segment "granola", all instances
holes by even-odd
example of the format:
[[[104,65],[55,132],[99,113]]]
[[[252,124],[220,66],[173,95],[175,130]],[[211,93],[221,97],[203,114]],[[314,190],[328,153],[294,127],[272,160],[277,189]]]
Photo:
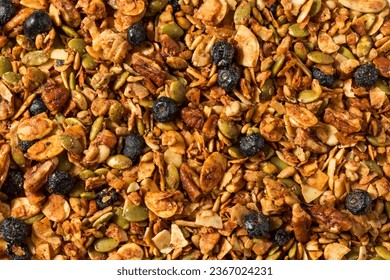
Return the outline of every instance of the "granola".
[[[35,260],[82,260],[200,259],[282,259],[286,260],[331,259],[386,259],[390,254],[390,80],[390,8],[387,0],[199,0],[108,0],[15,0],[16,14],[0,29],[0,224],[9,217],[18,218],[28,225],[29,235],[25,241]],[[50,15],[51,29],[31,38],[24,30],[24,23],[38,9]],[[269,231],[259,239],[249,236],[243,220],[252,212],[261,212],[269,220]],[[358,189],[367,192],[371,198],[368,211],[361,215],[353,215],[345,204],[348,193]],[[49,177],[56,171],[68,172],[72,187],[69,193],[52,193],[48,185]],[[174,119],[156,118],[155,101],[162,96],[173,100],[178,109]],[[129,39],[129,27],[140,24],[139,37],[146,40],[138,45]],[[273,238],[277,230],[284,230],[290,238],[284,246],[278,246]],[[213,47],[222,40],[233,47],[234,53],[214,52]],[[363,64],[372,72],[357,83],[355,73]],[[240,143],[240,138],[255,133],[261,135],[259,143]],[[21,189],[8,191],[20,181],[10,177],[14,170],[23,173]],[[245,156],[241,146],[262,147],[254,156]],[[129,147],[125,138],[133,133],[140,135],[137,145]],[[220,53],[228,66],[217,66]],[[0,259],[10,259],[5,250],[0,249]],[[7,244],[0,236],[2,248]],[[221,73],[235,73],[223,77]]]

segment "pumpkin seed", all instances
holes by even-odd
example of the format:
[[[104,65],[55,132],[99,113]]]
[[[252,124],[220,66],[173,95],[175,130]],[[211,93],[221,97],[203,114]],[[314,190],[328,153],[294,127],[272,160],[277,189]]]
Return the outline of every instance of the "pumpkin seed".
[[[16,36],[16,40],[17,44],[28,51],[33,51],[35,48],[35,43],[31,39],[24,35],[21,34]]]
[[[9,72],[13,70],[12,67],[11,61],[6,57],[2,56],[0,56],[0,76],[4,74],[5,73]]]
[[[371,172],[376,172],[381,177],[383,176],[383,172],[381,168],[380,168],[376,162],[369,160],[363,160],[364,164],[368,167]]]
[[[25,220],[24,219],[24,223],[29,224],[27,225],[31,225],[35,222],[40,220],[44,217],[46,216],[42,213],[39,213],[35,215]]]
[[[113,90],[117,90],[121,88],[126,82],[128,77],[129,77],[130,73],[126,71],[122,73],[118,78],[115,83],[113,88],[115,89]]]
[[[113,218],[112,217],[113,222],[121,228],[125,230],[127,230],[128,229],[130,225],[129,221],[128,221],[124,218],[122,214],[123,214],[123,209],[118,207],[116,207],[114,208],[114,212],[115,214]]]
[[[296,255],[297,249],[297,244],[298,243],[294,242],[289,251],[288,254],[289,259],[294,259]]]
[[[390,219],[390,202],[386,201],[385,203],[385,207],[386,213],[388,218]]]
[[[15,85],[21,80],[22,76],[20,74],[13,72],[6,72],[1,76],[3,80],[7,83]]]
[[[178,170],[175,165],[169,163],[166,169],[165,177],[166,187],[167,189],[172,191],[177,189],[180,183],[179,173]]]
[[[26,159],[23,153],[20,149],[12,147],[11,151],[11,155],[13,159],[18,166],[24,166],[26,163]]]
[[[180,27],[175,23],[169,23],[167,24],[163,24],[161,27],[161,33],[169,35],[171,38],[175,40],[179,40],[179,39],[184,33],[183,29]]]
[[[76,90],[71,90],[71,95],[72,99],[75,103],[78,109],[83,110],[83,111],[88,109],[88,105],[87,100],[84,95],[80,92]]]
[[[390,95],[390,87],[386,85],[383,81],[384,80],[378,79],[376,83],[375,84],[376,88],[377,87],[388,95]]]
[[[86,49],[85,49],[87,44],[86,44],[84,40],[80,38],[73,38],[68,42],[68,46],[73,50],[81,54],[82,55],[86,53]]]
[[[153,15],[160,11],[168,4],[168,0],[154,0],[149,3],[149,8],[148,12],[150,12],[152,16]]]
[[[106,237],[105,237],[95,241],[94,245],[94,249],[98,252],[103,252],[103,253],[111,251],[116,248],[119,244],[117,241],[112,238]]]
[[[67,126],[77,126],[75,125],[79,126],[84,127],[83,123],[79,120],[76,118],[66,118],[64,122],[65,122]]]
[[[22,63],[28,66],[39,66],[43,64],[49,60],[49,56],[42,51],[32,51],[34,52],[30,52],[24,55],[21,61],[22,61]]]
[[[65,34],[71,37],[77,38],[78,37],[79,37],[78,33],[72,28],[66,25],[61,25],[61,29],[63,30]]]
[[[92,225],[93,228],[96,228],[97,226],[106,224],[114,215],[114,213],[113,212],[109,212],[107,213],[106,213],[101,216],[97,219],[96,219]]]
[[[110,120],[116,123],[120,122],[121,119],[123,114],[123,107],[119,102],[115,102],[110,106],[108,114]]]
[[[314,0],[309,12],[309,14],[312,18],[313,17],[321,10],[322,2],[321,0]]]
[[[345,255],[345,258],[348,260],[357,260],[359,256],[359,251],[357,250],[351,250],[350,252]]]
[[[80,195],[80,197],[87,200],[91,200],[96,198],[97,196],[98,195],[94,192],[82,192]]]
[[[97,252],[91,245],[88,249],[88,255],[91,260],[106,260],[107,258],[107,254],[106,254],[102,252]]]
[[[58,170],[63,171],[67,171],[71,169],[73,165],[69,160],[67,154],[68,153],[62,153],[57,157],[59,158],[59,162],[57,168]]]
[[[272,74],[272,77],[278,76],[277,75],[282,68],[285,62],[286,58],[286,56],[285,55],[281,55],[277,57],[274,64],[273,65],[271,70]]]
[[[188,68],[188,63],[183,59],[179,57],[168,57],[166,60],[166,62],[171,68],[179,70],[184,70]]]
[[[89,54],[84,54],[82,57],[81,65],[86,69],[92,69],[96,68],[98,64],[97,63]]]
[[[138,205],[128,204],[130,205],[127,205],[123,212],[123,216],[127,221],[132,222],[139,222],[147,220],[149,217],[149,212],[148,208],[144,206]]]
[[[96,137],[98,133],[102,130],[103,126],[104,117],[103,116],[99,116],[99,117],[95,119],[94,123],[92,124],[90,133],[89,138],[90,141],[93,141]]]
[[[182,104],[185,100],[186,89],[184,85],[179,81],[173,81],[170,86],[169,95],[170,93],[170,98],[171,98],[177,102],[178,104]]]
[[[113,168],[121,170],[131,167],[132,163],[131,159],[123,155],[118,154],[118,155],[111,156],[110,155],[106,161],[107,165]]]
[[[314,51],[309,53],[308,53],[307,57],[313,62],[315,63],[322,64],[331,64],[334,62],[334,58],[331,56],[327,54],[323,53],[319,51]]]
[[[238,7],[236,9],[234,15],[234,23],[237,25],[241,24],[245,24],[249,19],[250,18],[251,10],[252,6],[250,2],[242,1]]]
[[[371,37],[367,35],[365,35],[361,37],[357,44],[357,46],[356,53],[358,57],[363,57],[367,55],[371,49],[373,44]]]
[[[347,48],[343,46],[341,46],[338,51],[338,53],[339,53],[347,58],[352,59],[356,59],[352,52]]]
[[[302,194],[301,190],[301,186],[296,182],[293,180],[289,178],[280,178],[280,180],[282,184],[283,185],[298,197],[300,197]]]
[[[260,88],[261,92],[260,97],[261,101],[266,101],[271,100],[273,96],[274,96],[276,91],[274,83],[272,79],[270,78],[268,79],[267,79],[263,86]]]
[[[77,180],[76,182],[69,193],[69,196],[72,197],[80,197],[83,192],[85,192],[85,182],[83,181]]]
[[[377,246],[376,245],[375,250],[379,256],[386,260],[390,260],[390,251],[385,248],[384,246]]]
[[[271,157],[270,162],[276,166],[277,168],[278,166],[279,171],[281,171],[286,168],[290,166],[279,158],[280,157],[275,156],[273,157]]]
[[[96,169],[94,172],[97,176],[101,176],[103,175],[105,176],[109,171],[109,169],[105,168],[98,168],[100,169]]]
[[[219,129],[222,134],[229,139],[236,139],[240,133],[240,132],[237,125],[232,121],[224,119],[219,119],[217,123]]]
[[[304,103],[308,103],[316,101],[321,95],[321,93],[313,90],[302,90],[298,95],[298,101]]]
[[[305,46],[302,42],[299,42],[295,43],[293,48],[296,55],[304,62],[306,61],[307,57],[307,50]]]
[[[84,147],[82,143],[76,138],[66,135],[62,135],[61,138],[61,143],[64,148],[68,151],[73,154],[79,154],[83,152],[84,151]]]
[[[373,136],[366,136],[366,138],[370,144],[372,144],[374,146],[379,147],[383,147],[390,146],[390,141],[386,140],[385,142],[379,142],[377,138]]]
[[[299,23],[295,23],[295,24],[290,25],[288,29],[288,33],[292,36],[296,38],[302,38],[307,36],[311,33],[306,29],[301,28]]]
[[[238,147],[233,146],[228,149],[228,154],[232,157],[237,159],[242,157],[242,154],[240,152]]]
[[[95,173],[91,170],[86,169],[86,170],[83,171],[79,173],[79,175],[80,179],[85,180],[89,178],[95,177]]]

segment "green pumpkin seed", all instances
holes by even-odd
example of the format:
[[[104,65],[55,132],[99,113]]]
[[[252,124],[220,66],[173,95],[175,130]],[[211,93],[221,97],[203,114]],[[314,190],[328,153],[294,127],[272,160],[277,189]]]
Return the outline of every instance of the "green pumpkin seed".
[[[378,256],[374,257],[369,260],[384,260],[382,257]]]
[[[280,157],[275,156],[273,157],[271,157],[270,162],[274,164],[274,165],[278,167],[279,171],[281,171],[286,168],[290,166],[279,158]]]
[[[75,90],[71,90],[71,95],[72,99],[75,103],[78,109],[85,111],[86,110],[89,108],[87,100],[85,96],[79,91]]]
[[[89,54],[85,54],[82,56],[82,60],[81,62],[82,66],[86,69],[92,69],[96,68],[98,64],[97,63]]]
[[[136,121],[137,130],[140,135],[144,135],[145,131],[145,126],[142,120],[143,119],[137,118]]]
[[[117,154],[119,155],[110,156],[106,161],[107,165],[113,168],[121,170],[131,167],[132,163],[131,159],[123,155]]]
[[[284,65],[284,64],[286,60],[286,56],[285,55],[281,55],[277,57],[274,64],[273,65],[271,70],[272,74],[272,77],[278,76],[277,75]]]
[[[283,186],[284,186],[288,189],[298,197],[300,197],[302,195],[301,191],[301,187],[298,183],[293,180],[289,178],[281,178],[280,180]]]
[[[84,147],[82,143],[76,138],[66,135],[62,135],[61,138],[61,143],[64,148],[68,151],[73,154],[79,154],[83,152],[84,151]]]
[[[107,254],[106,254],[102,252],[97,252],[91,245],[88,249],[88,255],[91,260],[106,260],[107,258]]]
[[[282,252],[280,251],[278,252],[277,252],[272,255],[266,257],[266,260],[278,260]]]
[[[85,180],[89,178],[95,177],[96,176],[94,172],[91,170],[86,169],[86,170],[83,171],[79,173],[79,175],[80,179]]]
[[[224,119],[219,119],[217,123],[219,129],[222,134],[229,139],[235,139],[239,136],[240,132],[238,126],[232,121]]]
[[[308,52],[305,46],[302,42],[298,42],[296,43],[295,43],[293,48],[296,55],[304,62],[306,61]]]
[[[130,224],[130,222],[125,219],[122,214],[123,214],[123,209],[118,207],[116,207],[114,208],[114,212],[115,214],[113,218],[112,217],[113,222],[121,228],[125,230],[126,230],[129,228]]]
[[[139,105],[142,107],[148,108],[152,108],[154,104],[154,101],[152,100],[141,99],[139,102]]]
[[[144,221],[149,219],[149,211],[147,207],[139,205],[133,205],[129,204],[131,205],[127,205],[123,212],[123,216],[127,221],[132,222],[139,222]]]
[[[383,176],[383,172],[381,168],[380,168],[376,162],[369,160],[363,160],[364,164],[368,167],[371,172],[376,172],[381,177]]]
[[[22,76],[20,74],[13,72],[6,72],[1,76],[3,80],[7,83],[15,85],[21,80]]]
[[[69,196],[72,197],[80,197],[80,196],[84,191],[85,193],[85,182],[83,181],[77,180],[75,184],[72,188],[70,192],[69,191]]]
[[[126,82],[128,77],[129,77],[130,73],[126,71],[122,73],[118,78],[115,83],[113,88],[115,89],[113,90],[117,90],[121,88]]]
[[[251,11],[252,6],[250,2],[242,1],[238,7],[236,9],[234,15],[234,23],[237,25],[243,25],[248,21],[250,17]]]
[[[314,90],[302,90],[298,95],[298,101],[304,103],[308,103],[316,101],[321,95],[319,92],[315,92]]]
[[[359,251],[357,250],[351,250],[347,255],[346,253],[345,258],[348,260],[357,260],[359,256]]]
[[[383,246],[377,246],[376,245],[375,250],[379,256],[386,260],[390,260],[390,251]]]
[[[120,122],[121,119],[124,111],[123,107],[119,102],[115,102],[110,106],[108,114],[110,120],[116,123]]]
[[[23,153],[20,149],[12,147],[11,152],[12,159],[13,159],[18,166],[24,166],[26,163],[26,158],[25,158]]]
[[[352,59],[356,59],[352,52],[347,48],[343,46],[341,46],[338,51],[338,53],[339,53],[347,58]]]
[[[179,57],[168,57],[166,60],[167,65],[174,69],[180,70],[184,70],[188,68],[188,63],[183,59]]]
[[[82,192],[80,195],[80,197],[87,200],[91,200],[96,198],[97,196],[98,195],[94,192]]]
[[[266,143],[265,143],[263,148],[262,151],[264,155],[264,159],[267,160],[271,158],[274,154],[275,152],[272,146]]]
[[[70,162],[68,158],[67,153],[61,153],[58,158],[59,158],[59,162],[57,168],[58,170],[63,171],[69,171],[72,167],[74,165]]]
[[[168,3],[168,0],[154,0],[149,3],[149,12],[153,15],[162,10],[163,10]]]
[[[390,202],[386,201],[385,204],[385,210],[388,218],[390,219]]]
[[[89,138],[90,141],[93,141],[96,137],[98,133],[102,130],[103,126],[104,117],[103,116],[99,116],[99,117],[95,119],[94,123],[92,124],[90,133]]]
[[[309,35],[310,35],[310,33],[307,29],[303,29],[301,28],[299,23],[297,23],[290,25],[290,27],[288,29],[288,33],[292,36],[296,38],[303,38]]]
[[[269,256],[273,255],[274,254],[278,251],[280,247],[278,246],[273,247],[275,248],[271,248],[267,254]]]
[[[105,176],[109,171],[109,169],[107,168],[99,168],[94,171],[94,172],[97,176],[101,176],[103,175]]]
[[[25,220],[24,219],[24,223],[28,224],[26,225],[31,225],[35,222],[40,220],[46,216],[42,213],[39,213],[35,215]]]
[[[105,224],[114,216],[114,213],[113,212],[110,212],[106,213],[101,216],[93,222],[92,227],[95,228],[100,225],[104,225]]]
[[[390,95],[390,87],[384,83],[385,82],[381,79],[380,80],[379,78],[375,84],[376,88],[377,87],[388,95]]]
[[[327,54],[323,53],[319,51],[314,51],[309,53],[308,53],[307,57],[313,62],[315,63],[322,64],[331,64],[334,62],[334,58],[331,56]]]
[[[64,122],[67,123],[65,124],[69,126],[73,126],[77,125],[83,127],[84,127],[83,123],[79,120],[75,118],[66,118]]]
[[[0,76],[4,74],[5,73],[9,72],[13,70],[12,67],[11,61],[6,57],[2,56],[0,56]]]
[[[390,146],[390,141],[380,142],[379,142],[377,138],[373,136],[366,136],[366,138],[371,145],[378,147],[383,147]]]
[[[314,1],[309,12],[309,14],[312,18],[313,17],[321,10],[322,2],[321,0],[314,0]]]
[[[42,51],[32,51],[34,52],[30,52],[24,55],[21,61],[22,61],[22,63],[28,66],[39,66],[45,63],[49,60],[49,56]]]
[[[169,23],[167,24],[163,24],[161,27],[161,33],[169,35],[172,39],[177,40],[181,39],[180,38],[184,33],[183,29],[180,27],[175,23]]]
[[[372,47],[373,43],[371,37],[367,35],[365,35],[361,37],[357,44],[356,53],[358,57],[363,57],[367,55],[370,51]]]
[[[167,189],[172,191],[177,189],[180,183],[179,173],[178,170],[175,165],[169,163],[166,169],[165,177],[166,187]]]
[[[186,89],[184,85],[179,81],[175,81],[171,83],[169,92],[170,98],[171,98],[179,104],[182,104],[185,100]]]
[[[33,51],[35,49],[35,45],[34,41],[27,37],[27,36],[21,34],[16,36],[16,40],[17,44],[28,51]]]
[[[289,251],[288,254],[289,259],[291,259],[291,260],[295,258],[297,250],[297,244],[298,243],[294,242]]]
[[[76,83],[75,74],[76,73],[72,72],[69,75],[69,89],[71,90],[75,90]]]
[[[237,159],[242,157],[242,154],[240,152],[238,147],[233,146],[228,149],[228,154],[232,157]]]
[[[68,42],[68,46],[73,50],[79,53],[82,55],[86,53],[86,49],[85,49],[87,44],[86,44],[84,40],[80,38],[73,38]]]
[[[65,34],[71,37],[77,38],[78,37],[79,37],[78,33],[72,28],[66,25],[61,25],[61,29],[63,30]]]
[[[98,252],[108,252],[114,250],[119,244],[117,241],[112,238],[106,237],[105,237],[95,241],[94,245],[94,249]]]
[[[272,99],[276,92],[275,86],[273,81],[270,77],[269,79],[267,79],[263,86],[260,88],[261,92],[260,97],[261,101],[267,101]]]

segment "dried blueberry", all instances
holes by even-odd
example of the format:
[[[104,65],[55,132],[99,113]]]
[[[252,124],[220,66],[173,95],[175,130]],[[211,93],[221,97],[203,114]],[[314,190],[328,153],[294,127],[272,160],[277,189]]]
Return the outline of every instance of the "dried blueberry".
[[[312,71],[313,78],[318,80],[321,86],[324,86],[329,88],[333,87],[334,82],[335,80],[333,76],[334,75],[328,75],[324,73],[319,69],[315,67],[312,67],[311,71]]]
[[[170,98],[164,96],[159,98],[158,98],[155,102],[152,109],[152,113],[154,118],[157,122],[163,122],[161,123],[169,122],[175,120],[178,115],[179,109],[174,100]]]
[[[140,156],[142,155],[142,150],[143,150],[145,146],[145,142],[144,138],[140,135],[136,133],[131,133],[130,135],[124,138],[124,143],[123,154],[128,157],[133,161],[133,163],[138,161]]]
[[[127,39],[130,44],[134,46],[140,45],[142,43],[146,40],[146,32],[144,28],[141,23],[136,23],[132,25],[127,29]]]
[[[104,190],[100,191],[97,195],[96,201],[97,205],[100,210],[112,205],[113,203],[119,199],[119,195],[114,189],[108,190],[110,191]]]
[[[26,153],[29,148],[36,143],[36,140],[30,141],[25,141],[19,140],[18,144],[20,148],[23,153]]]
[[[260,152],[264,145],[264,140],[262,136],[258,133],[252,133],[252,134],[245,136],[241,137],[239,141],[239,149],[242,155],[247,156],[253,156]]]
[[[232,45],[225,41],[221,41],[217,43],[212,47],[211,51],[212,63],[220,67],[230,66],[232,63],[235,51],[234,47]]]
[[[39,10],[38,10],[34,12],[25,20],[23,27],[24,34],[29,38],[34,40],[37,35],[45,32],[49,32],[52,28],[52,24],[49,16],[46,12]]]
[[[26,224],[22,221],[18,219],[13,217],[9,217],[9,218],[4,219],[1,225],[0,226],[0,235],[6,242],[14,244],[22,243],[24,241],[28,234],[28,228]]]
[[[10,242],[7,246],[7,250],[6,252],[9,257],[13,260],[30,260],[31,258],[31,253],[27,245],[23,243],[15,244],[10,244]]]
[[[56,171],[51,174],[48,179],[48,188],[49,192],[56,194],[68,194],[71,190],[74,184],[73,178],[71,174],[65,171],[56,170]]]
[[[290,236],[286,231],[282,229],[278,229],[275,234],[274,239],[274,243],[279,246],[283,246],[288,243],[289,239],[290,241]]]
[[[1,1],[0,2],[0,26],[1,26],[7,23],[14,15],[16,11],[16,7],[15,4],[13,4],[11,0],[3,0]]]
[[[236,69],[232,67],[228,68],[226,68],[218,70],[218,76],[217,81],[219,86],[226,90],[227,92],[231,92],[235,88],[238,83],[240,76],[240,75]]]
[[[174,12],[177,12],[181,10],[180,3],[179,5],[179,0],[168,0],[168,5],[169,3],[172,7]]]
[[[19,170],[15,170],[11,169],[8,173],[7,177],[1,189],[2,192],[10,196],[15,196],[20,193],[23,189],[24,182],[25,180],[23,174],[24,173]]]
[[[48,109],[43,101],[40,97],[38,97],[34,99],[29,108],[30,114],[33,116],[37,115],[44,112],[48,112]]]
[[[372,200],[368,192],[360,189],[356,189],[356,190],[351,191],[346,198],[345,202],[345,206],[352,214],[357,215],[363,215],[368,212],[369,209],[371,208]]]
[[[371,64],[365,63],[367,64],[363,64],[358,67],[357,68],[354,74],[354,79],[357,85],[364,87],[369,87],[373,86],[376,82],[378,78],[378,70]]]
[[[269,233],[270,227],[268,218],[264,215],[260,213],[256,212],[252,212],[244,217],[244,225],[247,231],[249,236],[253,238],[259,238],[263,237]]]

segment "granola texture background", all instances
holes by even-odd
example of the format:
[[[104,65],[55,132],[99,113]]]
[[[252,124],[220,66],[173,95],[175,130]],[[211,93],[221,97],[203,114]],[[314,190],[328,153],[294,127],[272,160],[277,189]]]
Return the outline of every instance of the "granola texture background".
[[[179,0],[177,10],[165,0],[13,0],[17,7],[16,15],[0,29],[0,224],[7,217],[19,218],[29,225],[29,235],[26,241],[33,259],[94,259],[204,259],[390,259],[390,56],[390,10],[388,0]],[[233,92],[227,92],[217,84],[217,66],[212,64],[211,48],[224,39],[235,47],[234,64],[242,76]],[[23,23],[35,9],[48,12],[54,28],[32,40],[23,34]],[[180,116],[170,123],[158,123],[152,118],[151,107],[159,96],[168,96],[180,105]],[[370,211],[362,216],[353,215],[343,206],[347,194],[354,189],[366,189],[373,201]],[[243,224],[243,217],[252,211],[261,212],[269,218],[271,233],[263,238],[250,238]],[[48,177],[56,170],[69,171],[75,179],[75,185],[68,195],[50,194],[47,189]],[[256,156],[244,157],[238,149],[238,138],[258,131],[267,143]],[[136,131],[144,138],[146,144],[138,163],[123,155],[124,137]],[[373,87],[358,87],[353,78],[354,70],[363,63],[373,63],[380,76]],[[13,198],[1,192],[8,175],[12,169],[23,171],[25,181],[22,192]],[[127,40],[127,27],[139,22],[146,28],[147,41],[134,48]],[[114,190],[120,195],[113,204],[100,210],[95,199],[102,190]],[[313,66],[336,78],[332,88],[321,86],[310,70]],[[28,109],[36,97],[41,97],[49,111],[33,116]],[[273,235],[280,227],[291,235],[287,245],[277,246],[273,241]],[[7,243],[0,237],[0,259],[7,259]],[[36,141],[25,153],[20,149],[19,141]]]

